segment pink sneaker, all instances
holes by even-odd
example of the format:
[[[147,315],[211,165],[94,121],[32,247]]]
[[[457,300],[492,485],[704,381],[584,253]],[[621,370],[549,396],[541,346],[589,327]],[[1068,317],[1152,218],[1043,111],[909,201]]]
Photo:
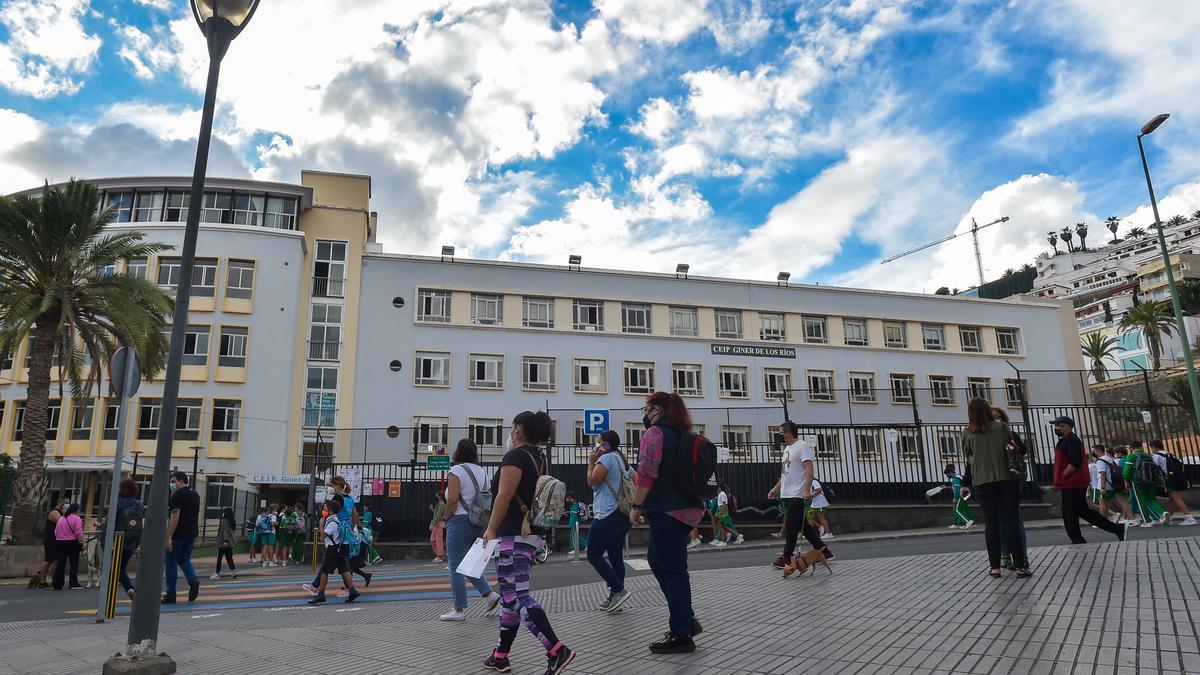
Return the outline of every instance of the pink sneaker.
[[[305,591],[309,593],[310,595],[315,596],[318,594],[318,589],[310,583],[305,583],[302,587]]]
[[[342,589],[337,595],[336,597],[341,598],[343,598],[348,597],[350,593],[348,589]]]

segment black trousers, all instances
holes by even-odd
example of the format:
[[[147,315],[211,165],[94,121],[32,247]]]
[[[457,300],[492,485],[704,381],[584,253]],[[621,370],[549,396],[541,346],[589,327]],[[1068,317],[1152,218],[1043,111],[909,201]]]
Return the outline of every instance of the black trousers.
[[[798,536],[802,534],[815,550],[821,550],[826,547],[819,535],[818,529],[809,524],[805,517],[806,501],[802,498],[787,498],[785,501],[787,505],[787,517],[785,523],[785,545],[783,556],[790,559],[794,554]]]
[[[217,549],[216,572],[219,576],[222,568],[222,560],[224,559],[227,563],[228,568],[232,571],[236,571],[236,567],[233,558],[233,547],[221,547]]]
[[[1064,528],[1071,542],[1078,544],[1087,543],[1082,535],[1079,523],[1079,518],[1119,537],[1123,535],[1124,530],[1123,526],[1115,524],[1105,518],[1099,513],[1091,509],[1087,502],[1086,495],[1086,488],[1065,488],[1060,490],[1062,501],[1062,513]]]
[[[1000,543],[1002,539],[1006,541],[1008,550],[1012,553],[1013,563],[1017,569],[1027,568],[1028,564],[1019,526],[1019,480],[1005,480],[978,485],[973,489],[985,514],[985,538],[990,567],[995,570],[1000,568],[1001,547]]]
[[[64,586],[64,575],[68,562],[70,567],[69,581],[72,588],[80,586],[78,579],[79,560],[82,547],[77,540],[57,541],[57,563],[53,580],[53,590],[62,590]]]

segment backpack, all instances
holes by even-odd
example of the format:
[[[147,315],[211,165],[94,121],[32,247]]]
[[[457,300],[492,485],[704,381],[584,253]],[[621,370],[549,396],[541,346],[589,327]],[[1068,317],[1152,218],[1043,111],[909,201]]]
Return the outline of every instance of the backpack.
[[[694,501],[706,501],[715,497],[718,492],[718,486],[715,476],[715,472],[718,454],[715,445],[707,438],[687,432],[680,432],[680,444],[678,455],[676,482],[679,490],[684,497]]]
[[[1163,451],[1153,453],[1160,456],[1165,460],[1167,467],[1165,479],[1165,483],[1167,487],[1173,490],[1185,490],[1190,489],[1191,485],[1186,476],[1184,464],[1172,454]]]
[[[481,487],[475,476],[474,471],[467,466],[466,472],[475,489],[475,495],[467,509],[467,515],[470,523],[478,527],[487,527],[491,516],[493,497],[490,491],[490,486]]]
[[[1108,487],[1118,493],[1124,493],[1128,489],[1124,479],[1123,473],[1119,467],[1114,463],[1100,457],[1097,461],[1107,467]]]
[[[1161,490],[1165,490],[1165,477],[1161,469],[1150,455],[1143,453],[1137,453],[1134,460],[1133,479],[1136,484],[1148,487],[1153,487]]]
[[[268,535],[274,533],[274,528],[271,522],[270,514],[263,514],[257,517],[255,528],[257,533]]]
[[[119,513],[118,519],[114,524],[116,531],[124,532],[125,538],[127,542],[134,539],[141,539],[145,509],[141,502],[135,499],[130,499],[126,505]]]
[[[285,517],[282,528],[283,532],[289,535],[295,535],[298,531],[298,527],[296,517],[294,515]]]
[[[361,545],[361,538],[357,533],[351,521],[342,522],[339,518],[340,550],[341,554],[348,559],[353,559],[358,557]]]
[[[525,450],[526,453],[537,468],[539,475],[535,487],[532,505],[525,505],[519,495],[516,495],[518,504],[525,516],[522,525],[522,535],[531,534],[530,529],[534,527],[541,528],[551,528],[558,524],[565,510],[566,485],[561,481],[547,474],[543,473],[541,465],[532,454]]]
[[[631,474],[622,456],[622,471],[620,475],[620,482],[618,491],[614,491],[607,476],[604,481],[604,485],[613,496],[617,503],[618,509],[620,512],[627,515],[632,509],[636,487],[632,479]]]

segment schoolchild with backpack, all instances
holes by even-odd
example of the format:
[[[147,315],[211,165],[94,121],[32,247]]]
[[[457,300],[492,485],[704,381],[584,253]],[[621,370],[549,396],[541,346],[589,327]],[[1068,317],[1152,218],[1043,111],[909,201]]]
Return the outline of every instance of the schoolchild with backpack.
[[[1165,513],[1163,507],[1157,502],[1157,495],[1160,490],[1165,490],[1164,479],[1161,470],[1155,461],[1144,449],[1141,441],[1133,441],[1129,444],[1130,452],[1120,463],[1124,479],[1130,489],[1130,505],[1135,517],[1142,521],[1141,527],[1146,528],[1165,522]]]
[[[465,438],[460,440],[452,456],[453,465],[450,471],[445,492],[445,537],[453,604],[451,610],[437,618],[443,621],[466,621],[465,612],[468,606],[467,585],[468,578],[480,596],[485,599],[488,614],[494,611],[500,602],[500,595],[493,591],[485,574],[475,579],[458,574],[457,569],[477,538],[481,536],[491,516],[492,508],[492,497],[484,469],[478,465],[479,455],[477,446],[472,440]]]
[[[1162,492],[1168,501],[1166,512],[1166,524],[1171,524],[1174,513],[1180,512],[1185,515],[1179,526],[1195,526],[1197,522],[1180,496],[1179,491],[1188,490],[1191,486],[1186,476],[1184,464],[1176,457],[1165,450],[1162,440],[1153,440],[1149,443],[1154,460],[1164,475],[1164,488]]]
[[[139,497],[140,487],[134,480],[127,478],[119,482],[117,509],[118,520],[114,524],[115,531],[122,532],[124,537],[118,574],[121,585],[130,599],[134,598],[134,587],[127,570],[129,561],[139,547],[143,529],[146,507]]]
[[[1126,496],[1128,490],[1118,461],[1110,451],[1101,443],[1092,447],[1093,465],[1096,469],[1096,490],[1101,513],[1107,518],[1121,524],[1135,525],[1141,523],[1132,516]],[[1120,514],[1114,514],[1111,506],[1114,502],[1121,510]],[[1120,451],[1122,456],[1127,452],[1123,446],[1116,446],[1113,451]]]
[[[588,532],[587,560],[607,584],[610,594],[596,606],[602,611],[613,612],[619,610],[632,594],[625,588],[626,569],[623,557],[626,537],[631,528],[628,513],[632,506],[635,475],[620,447],[620,437],[615,431],[607,430],[600,435],[600,442],[589,457],[586,481],[593,490],[594,518]]]
[[[323,531],[324,556],[318,577],[317,594],[308,601],[309,606],[326,603],[325,592],[330,574],[336,571],[340,574],[348,591],[347,603],[353,603],[359,595],[353,584],[353,579],[349,568],[346,548],[347,544],[343,538],[345,531],[349,529],[349,523],[343,524],[338,515],[343,509],[342,496],[336,495],[325,503],[326,514]]]
[[[547,459],[542,449],[552,437],[552,421],[546,412],[525,411],[515,416],[508,436],[505,440],[505,452],[499,469],[492,481],[493,507],[487,527],[482,538],[484,544],[496,539],[496,568],[501,600],[498,643],[483,663],[486,669],[504,672],[511,671],[509,656],[522,622],[546,650],[547,661],[546,675],[559,675],[575,657],[575,653],[561,642],[553,630],[546,612],[529,591],[534,559],[549,529],[559,521],[564,511],[565,485],[548,474]]]
[[[647,560],[666,599],[669,613],[669,628],[663,639],[649,645],[650,652],[662,654],[694,652],[694,637],[703,631],[695,616],[687,560],[690,531],[701,521],[704,511],[703,503],[716,495],[715,465],[717,448],[707,439],[694,435],[691,416],[683,400],[677,394],[658,391],[647,397],[643,410],[643,424],[647,431],[641,436],[635,495],[629,516],[631,524],[640,525],[644,516],[649,528]]]

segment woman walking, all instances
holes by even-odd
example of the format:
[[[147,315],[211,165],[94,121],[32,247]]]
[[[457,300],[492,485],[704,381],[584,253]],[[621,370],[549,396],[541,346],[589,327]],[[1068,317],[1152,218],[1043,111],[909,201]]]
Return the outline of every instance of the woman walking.
[[[50,588],[49,580],[54,570],[58,556],[58,548],[55,534],[57,522],[65,510],[68,500],[64,497],[59,499],[56,505],[48,512],[44,524],[42,543],[43,543],[43,562],[36,577],[36,583],[31,579],[31,588],[44,589]]]
[[[78,503],[71,503],[66,508],[62,516],[56,521],[55,538],[57,545],[56,568],[54,572],[53,590],[62,590],[64,586],[64,577],[67,565],[69,562],[69,590],[83,589],[79,583],[78,578],[79,559],[85,540],[82,520],[77,514],[80,507]]]
[[[463,621],[468,604],[466,584],[468,578],[458,573],[457,568],[477,538],[483,534],[483,527],[472,524],[469,514],[486,482],[486,474],[478,464],[478,448],[473,441],[464,438],[460,440],[452,457],[453,464],[448,478],[446,490],[445,527],[448,565],[453,601],[452,609],[438,618],[444,621]],[[470,580],[474,588],[487,602],[487,612],[491,613],[499,604],[501,596],[493,591],[485,575]]]
[[[224,507],[219,523],[217,545],[216,567],[215,572],[209,579],[217,580],[221,578],[222,560],[226,562],[232,578],[237,578],[236,566],[233,559],[233,553],[236,542],[235,529],[236,525],[232,508]]]
[[[134,596],[134,585],[127,572],[128,565],[134,553],[139,547],[146,507],[140,499],[140,487],[133,479],[127,478],[120,481],[118,488],[118,499],[116,509],[118,520],[114,525],[114,530],[123,533],[124,539],[117,574],[122,587],[131,600]]]
[[[1005,538],[1001,538],[1001,565],[1010,570],[1015,570],[1012,553]],[[1019,530],[1020,534],[1022,549],[1025,553],[1026,563],[1029,564],[1026,529],[1019,508],[1017,514],[1016,526]],[[1000,408],[993,406],[992,411],[993,419],[1001,422],[1006,425],[1010,424],[1009,418],[1006,412]],[[1022,455],[1027,455],[1028,451],[1019,434],[1012,433],[1012,443]],[[1002,515],[1000,524],[1001,532],[1005,530],[1008,526]]]
[[[1010,469],[1008,446],[1011,436],[1008,426],[993,419],[991,405],[983,398],[973,398],[968,405],[968,425],[962,436],[963,454],[967,468],[968,483],[973,484],[973,489],[967,490],[977,493],[985,518],[985,537],[990,566],[990,575],[998,579],[1002,573],[1000,540],[1007,539],[1018,579],[1031,577],[1017,525],[1019,514],[1019,480]]]
[[[624,583],[626,572],[623,556],[626,536],[632,527],[628,515],[620,510],[618,497],[623,480],[631,480],[635,477],[620,446],[620,438],[616,432],[607,429],[600,436],[600,442],[589,458],[587,482],[593,489],[593,504],[594,518],[589,529],[589,542],[587,546],[587,559],[611,590],[608,597],[599,603],[598,609],[609,612],[618,611],[631,595]]]
[[[507,447],[512,447],[504,455],[499,472],[493,478],[492,489],[495,499],[489,523],[483,537],[484,543],[498,538],[496,565],[501,598],[500,631],[498,644],[484,662],[484,668],[509,673],[511,666],[508,657],[523,619],[526,627],[541,643],[546,650],[548,665],[544,675],[559,675],[575,657],[575,653],[558,639],[543,608],[530,594],[529,589],[534,556],[543,544],[546,530],[531,524],[529,518],[538,479],[546,471],[546,459],[541,448],[551,438],[552,422],[547,413],[525,411],[514,417]]]
[[[647,429],[640,441],[637,487],[629,516],[631,524],[640,524],[643,514],[649,525],[648,563],[667,601],[669,613],[669,629],[663,639],[650,645],[650,651],[661,654],[694,652],[695,648],[693,638],[703,630],[694,614],[687,562],[687,549],[690,530],[699,523],[705,512],[702,503],[684,496],[675,481],[678,470],[678,452],[682,433],[693,429],[692,420],[684,402],[677,394],[659,391],[648,396],[644,408],[643,424]]]

